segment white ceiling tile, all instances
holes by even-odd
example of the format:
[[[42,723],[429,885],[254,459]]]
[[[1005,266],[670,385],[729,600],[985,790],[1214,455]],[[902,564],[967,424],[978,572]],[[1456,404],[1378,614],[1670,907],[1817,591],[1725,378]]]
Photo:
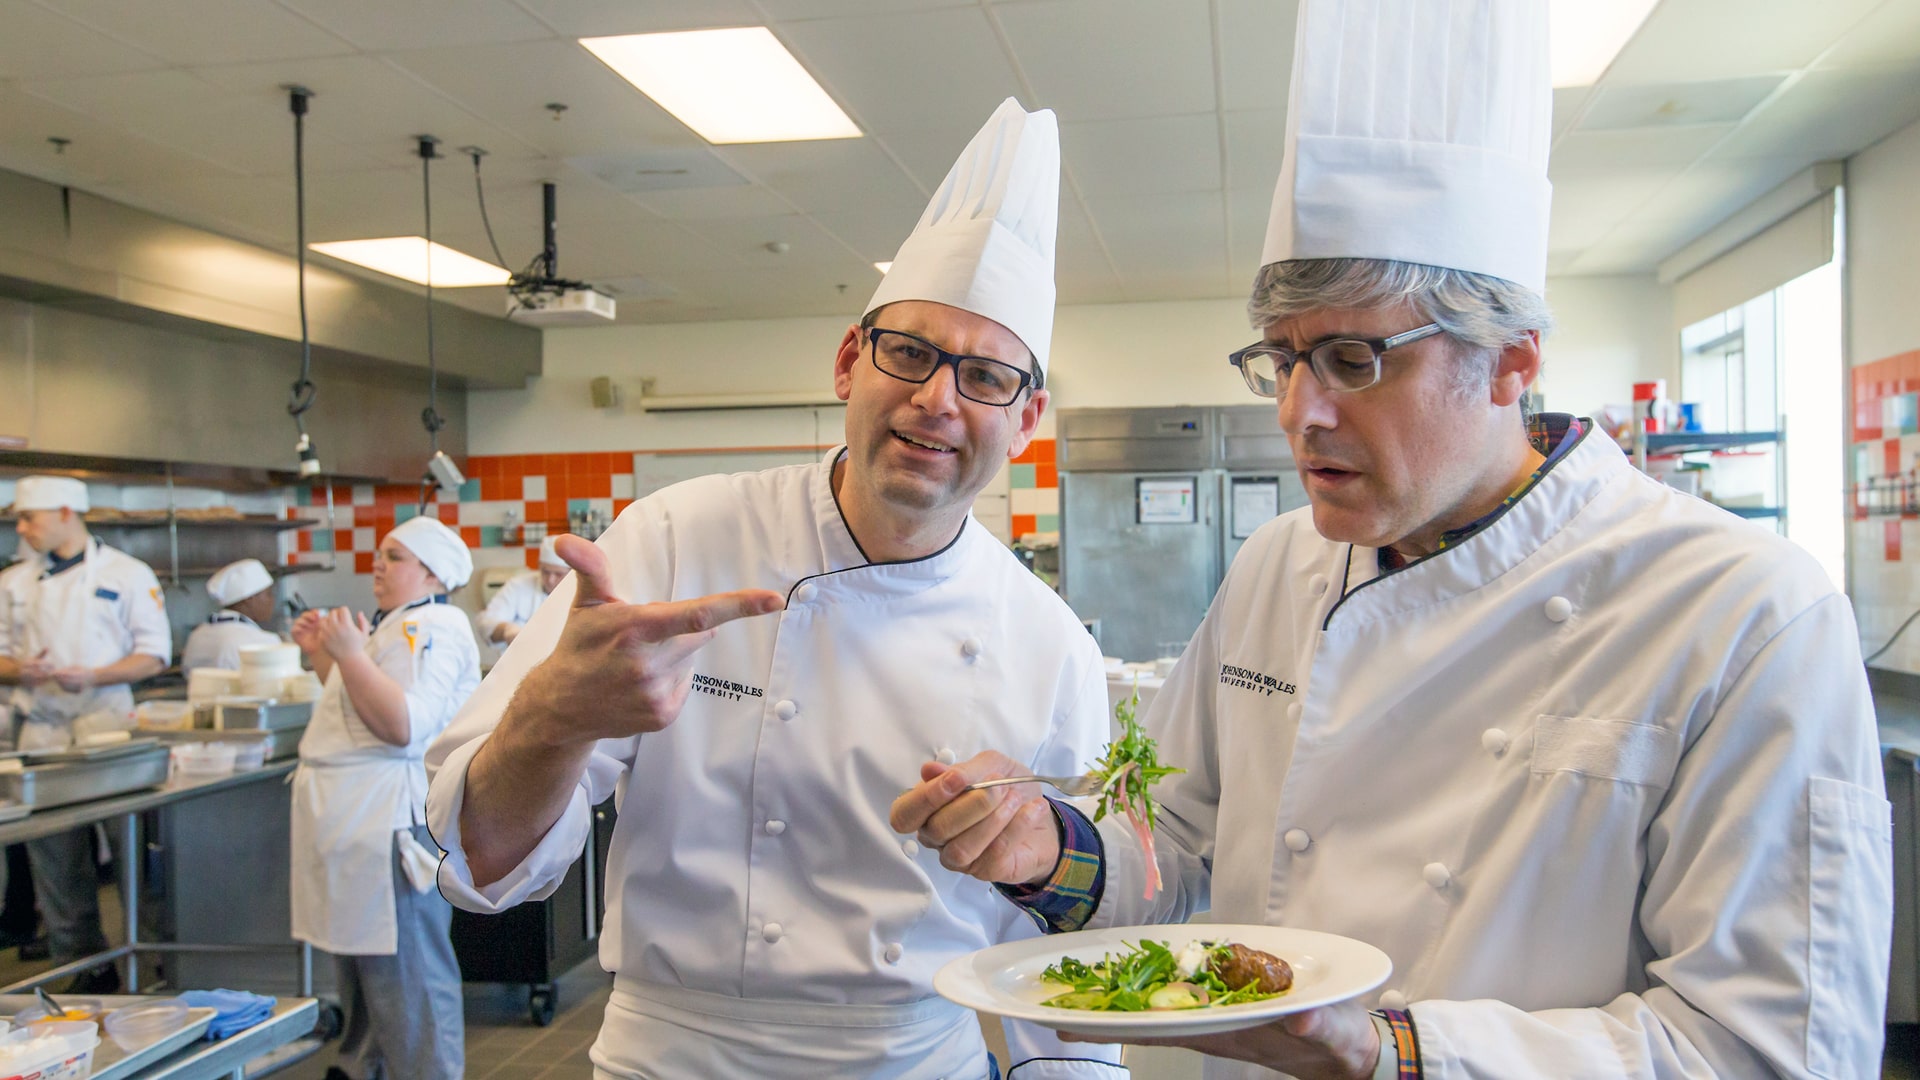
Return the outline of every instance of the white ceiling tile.
[[[305,124],[309,137],[363,149],[383,166],[397,167],[417,158],[414,137],[423,133],[440,137],[444,154],[466,145],[481,145],[497,158],[534,156],[539,151],[504,128],[481,117],[407,71],[378,57],[358,55],[256,64],[222,65],[191,69],[195,76],[222,89],[230,98],[255,102],[279,118],[288,112],[282,84],[298,82],[315,92]]]
[[[232,96],[183,69],[154,71],[24,83],[22,88],[32,96],[115,125],[157,143],[236,172],[291,171],[292,120],[284,98],[245,98]]]
[[[928,10],[944,8],[977,6],[977,0],[756,0],[756,6],[776,21],[801,20],[856,16],[880,16],[905,10]]]
[[[877,139],[901,161],[910,176],[925,190],[930,193],[937,188],[985,119],[977,123],[944,128],[890,132]]]
[[[1849,156],[1920,117],[1920,67],[1858,71],[1814,71],[1806,74],[1777,99],[1762,109],[1716,151],[1717,158],[1738,159],[1796,156],[1807,162]]]
[[[1805,163],[1796,159],[1755,160],[1732,162],[1711,157],[1697,163],[1662,187],[1654,198],[1621,227],[1663,229],[1680,237],[1681,245],[1702,234],[1804,168]]]
[[[1062,159],[1088,197],[1162,194],[1193,191],[1217,191],[1221,185],[1219,121],[1214,113],[1189,116],[1159,117],[1127,121],[1102,121],[1061,124]]]
[[[660,32],[760,24],[763,20],[749,0],[649,0],[645,4],[628,0],[515,0],[518,6],[536,18],[558,35],[571,38]]]
[[[791,201],[802,212],[854,211],[879,207],[922,209],[927,198],[914,183],[870,138],[734,145],[714,149],[717,156],[735,169]]]
[[[1806,66],[1882,0],[1666,0],[1658,5],[1602,78],[1606,85],[1622,85],[1700,81],[1788,71]]]
[[[508,0],[407,0],[398,4],[389,0],[276,0],[360,48],[370,50],[397,50],[535,39],[552,35],[542,23]]]
[[[892,208],[813,215],[820,225],[868,260],[873,262],[892,261],[901,245],[910,234],[921,214],[921,208]]]
[[[1261,260],[1272,203],[1272,192],[1258,194],[1229,192],[1227,198],[1227,242],[1229,254],[1229,279],[1240,283],[1243,289],[1250,289],[1255,274],[1261,265]]]
[[[714,218],[767,217],[793,212],[791,204],[767,188],[749,184],[727,187],[691,188],[629,193],[630,199],[664,217],[686,221]]]
[[[1614,169],[1654,166],[1684,166],[1698,159],[1734,130],[1733,124],[1704,124],[1663,128],[1604,131],[1575,130],[1555,143],[1549,163],[1550,178],[1565,176],[1574,178]]]
[[[1554,249],[1583,248],[1601,239],[1621,221],[1648,203],[1680,170],[1676,168],[1617,169],[1559,180],[1554,185],[1549,232],[1549,248]]]
[[[1207,0],[1047,0],[994,8],[1024,72],[1043,105],[1056,109],[1062,122],[1188,114],[1215,109],[1211,23]]]
[[[354,50],[348,42],[280,6],[258,0],[194,0],[192,17],[183,19],[177,5],[152,3],[147,0],[58,0],[61,13],[175,64],[200,64],[340,55]]]
[[[638,151],[649,147],[703,147],[705,142],[574,41],[543,41],[447,47],[387,54],[382,58],[432,87],[465,109],[511,132],[521,143],[557,157]],[[545,107],[552,102],[568,106],[558,117]]]
[[[1224,280],[1228,266],[1225,241],[1222,198],[1218,193],[1191,193],[1087,200],[1093,221],[1129,289],[1141,274],[1185,275],[1196,271],[1217,274]]]
[[[1573,127],[1581,117],[1588,100],[1593,95],[1594,87],[1572,87],[1553,90],[1551,128],[1553,137],[1558,138]]]
[[[1223,108],[1230,110],[1284,109],[1288,98],[1298,3],[1294,0],[1219,0],[1216,6],[1218,12]]]
[[[1272,192],[1278,180],[1285,147],[1285,110],[1268,110],[1231,112],[1226,114],[1227,164],[1226,187],[1235,192]]]
[[[951,127],[979,127],[1005,98],[1020,96],[1019,82],[985,12],[979,7],[960,8],[781,24],[777,33],[812,75],[870,132]]]
[[[164,65],[162,59],[25,0],[0,0],[0,25],[6,28],[0,36],[0,78],[24,79],[69,77],[155,69]]]
[[[832,235],[806,216],[795,214],[776,217],[715,219],[684,223],[687,229],[709,241],[719,253],[744,267],[759,270],[778,271],[783,267],[815,269],[833,269],[864,266],[871,270],[870,261],[850,251]],[[768,244],[786,244],[786,251],[770,251]]]
[[[1906,65],[1920,60],[1920,5],[1907,0],[1887,0],[1853,28],[1821,58],[1818,67],[1824,69],[1838,69]]]
[[[1624,86],[1604,85],[1599,88],[1578,126],[1582,130],[1608,130],[1740,121],[1788,78],[1784,73],[1710,81],[1673,84]]]
[[[1120,288],[1119,280],[1105,247],[1097,236],[1080,202],[1067,197],[1063,202],[1058,223],[1055,276],[1058,303],[1097,302],[1083,297],[1118,295]],[[1070,300],[1070,296],[1084,298]]]

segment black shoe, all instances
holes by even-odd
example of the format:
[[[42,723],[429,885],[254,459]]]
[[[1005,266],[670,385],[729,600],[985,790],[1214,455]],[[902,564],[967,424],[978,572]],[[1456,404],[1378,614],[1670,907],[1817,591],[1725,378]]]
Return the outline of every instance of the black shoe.
[[[121,978],[117,968],[109,964],[82,972],[75,976],[62,992],[63,994],[96,996],[117,993],[121,987]]]
[[[29,927],[23,930],[0,927],[0,949],[11,948],[18,946],[25,946],[36,940],[37,927]]]
[[[48,939],[43,935],[19,946],[18,953],[19,959],[23,961],[44,961],[50,959],[50,945]]]

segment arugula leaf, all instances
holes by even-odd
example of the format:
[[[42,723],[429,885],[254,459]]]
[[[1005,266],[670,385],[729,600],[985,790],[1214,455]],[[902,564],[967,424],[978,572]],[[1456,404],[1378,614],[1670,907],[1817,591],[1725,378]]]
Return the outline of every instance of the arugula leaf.
[[[1151,901],[1161,884],[1152,838],[1155,821],[1154,805],[1148,791],[1151,785],[1168,775],[1182,773],[1187,770],[1160,764],[1157,745],[1145,732],[1137,718],[1139,700],[1137,680],[1132,695],[1115,707],[1115,715],[1121,726],[1121,738],[1108,744],[1104,757],[1088,771],[1102,783],[1093,821],[1100,821],[1109,813],[1124,814],[1132,825],[1145,855],[1146,871],[1145,898]]]
[[[1213,970],[1213,961],[1229,952],[1230,943],[1215,943],[1209,951],[1207,962],[1190,976],[1180,977],[1177,957],[1166,942],[1144,940],[1138,943],[1124,943],[1128,950],[1117,955],[1109,953],[1093,965],[1068,956],[1043,971],[1042,980],[1071,988],[1041,1003],[1051,1007],[1096,1011],[1150,1011],[1152,994],[1178,982],[1205,989],[1208,1003],[1180,1006],[1184,1008],[1204,1008],[1266,1000],[1280,995],[1260,993],[1256,982],[1236,990],[1228,987]]]

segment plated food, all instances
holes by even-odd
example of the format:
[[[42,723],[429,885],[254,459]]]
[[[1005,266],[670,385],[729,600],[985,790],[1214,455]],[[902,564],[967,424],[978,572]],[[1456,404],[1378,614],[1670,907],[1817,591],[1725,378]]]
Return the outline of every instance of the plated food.
[[[1055,1008],[1132,1012],[1217,1007],[1269,999],[1289,991],[1294,980],[1290,964],[1275,955],[1237,943],[1191,940],[1176,953],[1165,941],[1143,940],[1120,954],[1110,954],[1090,964],[1069,956],[1042,972],[1042,980],[1072,988],[1042,1003]]]
[[[1381,986],[1392,973],[1392,962],[1377,948],[1341,935],[1256,924],[1173,924],[1080,931],[1004,943],[955,959],[936,972],[934,989],[950,1001],[985,1013],[1112,1041],[1205,1034],[1259,1026],[1282,1016],[1359,997]],[[1136,976],[1167,962],[1158,949],[1174,959],[1171,968],[1177,975],[1183,955],[1199,954],[1224,987],[1257,989],[1232,1000],[1224,1000],[1231,989],[1217,997],[1209,986],[1207,1005],[1181,1003],[1174,995],[1163,995],[1160,1008],[1099,1007],[1088,998],[1078,1006],[1052,1000],[1101,987],[1097,983],[1059,982],[1048,975],[1100,979],[1096,968],[1119,957],[1141,956],[1129,970]],[[1259,983],[1261,977],[1278,977],[1281,962],[1291,979],[1284,991],[1273,992],[1276,982]],[[1151,990],[1195,979],[1168,978]],[[1224,943],[1227,955],[1214,965],[1215,950]]]
[[[1135,831],[1145,857],[1145,898],[1151,901],[1161,885],[1152,836],[1156,813],[1148,788],[1162,778],[1186,770],[1159,764],[1157,745],[1144,731],[1137,718],[1139,699],[1137,685],[1131,698],[1116,705],[1115,715],[1122,728],[1122,737],[1108,744],[1104,757],[1089,771],[1101,784],[1093,820],[1099,821],[1109,813],[1124,814]]]

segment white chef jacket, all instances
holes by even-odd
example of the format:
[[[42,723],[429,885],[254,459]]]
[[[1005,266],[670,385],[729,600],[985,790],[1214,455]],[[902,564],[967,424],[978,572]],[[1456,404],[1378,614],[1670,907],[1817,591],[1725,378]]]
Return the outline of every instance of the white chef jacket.
[[[1151,904],[1140,899],[1141,856],[1128,831],[1101,823],[1109,874],[1092,926],[1178,920],[1211,904],[1214,920],[1332,931],[1380,946],[1395,965],[1378,1003],[1412,1010],[1427,1077],[1863,1077],[1879,1075],[1890,933],[1890,823],[1871,704],[1849,606],[1811,557],[1780,537],[1639,474],[1604,435],[1587,435],[1513,506],[1463,542],[1380,577],[1376,551],[1320,538],[1306,509],[1283,516],[1251,538],[1146,721],[1166,762],[1190,769],[1159,784],[1158,851],[1167,887]],[[1210,1059],[1209,1078],[1277,1076],[1268,1070]]]
[[[953,763],[998,748],[1039,773],[1083,771],[1110,736],[1099,650],[1066,606],[972,518],[944,551],[909,563],[869,564],[841,518],[829,481],[837,450],[820,463],[686,481],[631,505],[600,540],[623,598],[666,601],[755,586],[788,593],[784,612],[726,623],[695,658],[692,691],[678,720],[663,732],[599,744],[566,813],[522,865],[484,890],[473,887],[457,829],[468,766],[527,670],[552,651],[572,603],[576,579],[566,578],[430,754],[429,823],[446,854],[441,891],[458,906],[487,913],[550,894],[588,841],[590,807],[616,793],[621,804],[606,871],[607,917],[599,955],[617,981],[593,1060],[614,1074],[692,1080],[802,1075],[971,1080],[986,1076],[986,1053],[974,1015],[933,995],[932,974],[953,957],[1038,931],[987,884],[942,869],[938,854],[891,830],[888,810],[929,758]],[[1020,1064],[1017,1078],[1125,1076],[1111,1047],[1063,1046],[1048,1033],[1008,1024],[1014,1058],[1084,1059]]]
[[[292,936],[335,954],[393,955],[398,945],[392,865],[394,834],[425,822],[426,775],[421,762],[429,745],[479,685],[479,655],[467,616],[441,597],[424,599],[385,615],[369,637],[364,649],[384,673],[405,688],[409,722],[409,744],[393,746],[372,733],[356,712],[337,664],[329,674],[300,745],[292,798]]]
[[[238,671],[240,664],[240,650],[245,647],[283,644],[279,636],[260,627],[245,615],[233,610],[222,610],[213,613],[208,619],[189,634],[181,654],[180,665],[183,674],[190,674],[194,669],[203,667]]]
[[[38,552],[0,572],[0,653],[25,663],[42,654],[57,666],[103,667],[135,654],[156,656],[164,665],[172,658],[172,643],[162,590],[152,570],[144,563],[91,537],[80,563],[49,577],[49,560]],[[26,719],[18,738],[22,747],[60,748],[71,744],[76,728],[82,735],[133,727],[133,698],[129,685],[119,684],[70,693],[51,683],[35,689],[14,685],[10,701],[16,714]]]
[[[515,576],[502,585],[476,618],[482,639],[491,643],[494,629],[501,624],[525,625],[548,595],[540,589],[541,573],[536,569]]]

